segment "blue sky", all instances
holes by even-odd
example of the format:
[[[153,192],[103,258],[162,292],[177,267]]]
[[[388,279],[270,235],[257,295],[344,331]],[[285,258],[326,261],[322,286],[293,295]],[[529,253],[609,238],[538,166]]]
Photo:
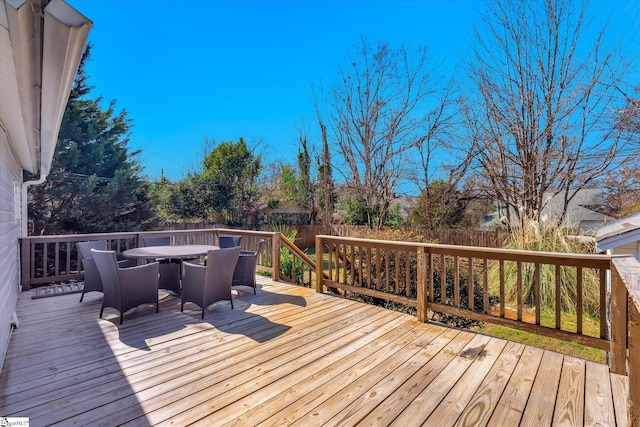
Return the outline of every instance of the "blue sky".
[[[91,61],[87,67],[90,85],[95,86],[93,96],[102,95],[106,101],[117,99],[117,109],[125,109],[133,122],[130,147],[142,150],[142,161],[146,175],[153,179],[159,178],[162,169],[169,179],[180,179],[198,163],[204,137],[225,141],[244,137],[248,142],[261,140],[261,148],[268,161],[279,159],[293,162],[297,151],[297,127],[303,119],[309,127],[316,126],[310,86],[334,79],[336,66],[364,35],[370,41],[386,40],[393,44],[429,44],[434,57],[452,64],[459,60],[471,35],[479,1],[368,1],[308,0],[256,1],[189,0],[173,1],[131,0],[66,0],[75,8],[94,22],[89,38],[93,46]]]
[[[70,4],[94,22],[89,38],[93,46],[91,62],[87,66],[90,84],[95,87],[93,96],[102,95],[106,102],[116,98],[118,110],[125,109],[133,123],[130,148],[142,151],[141,159],[145,175],[154,180],[163,174],[171,180],[180,179],[199,165],[204,138],[226,141],[243,137],[249,142],[261,141],[260,147],[267,162],[277,160],[295,162],[297,129],[302,119],[315,132],[315,117],[310,87],[335,79],[337,66],[363,35],[371,42],[385,40],[394,45],[429,45],[434,60],[443,62],[447,70],[464,61],[475,25],[479,25],[479,11],[485,3],[481,0],[350,0],[301,0],[259,1],[187,0],[173,1],[151,0],[66,0]],[[621,10],[637,9],[638,1],[608,1],[606,6]]]

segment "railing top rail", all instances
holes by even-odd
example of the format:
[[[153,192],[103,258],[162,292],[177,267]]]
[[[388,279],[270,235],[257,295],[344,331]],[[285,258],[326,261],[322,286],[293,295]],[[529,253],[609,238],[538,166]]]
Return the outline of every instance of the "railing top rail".
[[[173,230],[142,231],[136,232],[115,232],[99,233],[77,234],[54,235],[38,236],[24,236],[20,238],[24,242],[40,242],[44,243],[49,242],[72,241],[77,241],[105,239],[120,239],[133,238],[139,235],[189,235],[207,233],[225,233],[243,235],[253,235],[259,237],[272,237],[277,232],[269,232],[233,229],[215,228],[210,229]]]
[[[281,235],[281,242],[314,272],[316,271],[316,265],[312,260],[284,235]]]
[[[487,258],[499,260],[517,261],[587,267],[605,269],[609,269],[612,257],[608,255],[582,254],[577,254],[531,251],[523,250],[490,248],[470,246],[446,245],[429,243],[403,242],[369,239],[320,235],[316,237],[326,242],[340,242],[344,243],[355,242],[366,247],[391,248],[410,248],[416,251],[420,248],[424,248],[429,253],[481,258]]]
[[[271,238],[275,235],[280,233],[274,232],[261,231],[238,229],[214,228],[214,229],[207,230],[218,233],[228,234],[243,235],[261,237],[266,237]]]

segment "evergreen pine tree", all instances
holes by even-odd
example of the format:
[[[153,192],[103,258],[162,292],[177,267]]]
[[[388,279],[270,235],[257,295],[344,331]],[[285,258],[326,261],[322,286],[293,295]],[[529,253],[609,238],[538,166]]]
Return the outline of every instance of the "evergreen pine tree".
[[[131,151],[128,146],[131,123],[125,110],[115,113],[115,100],[111,101],[106,111],[101,107],[102,97],[91,98],[89,94],[94,88],[88,85],[85,65],[90,56],[91,46],[86,46],[62,121],[50,174],[42,185],[30,187],[28,192],[30,227],[30,235],[133,231],[151,229],[157,225],[156,204],[149,190],[149,183],[142,176],[142,169],[139,163],[139,151]]]

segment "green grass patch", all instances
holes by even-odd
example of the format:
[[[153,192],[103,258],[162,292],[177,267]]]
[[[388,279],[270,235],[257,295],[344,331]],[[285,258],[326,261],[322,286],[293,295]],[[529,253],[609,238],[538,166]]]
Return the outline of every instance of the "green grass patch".
[[[599,363],[605,363],[606,352],[601,350],[570,342],[510,328],[485,323],[483,326],[472,328],[473,331],[524,344],[556,352]],[[598,319],[586,315],[583,319],[583,335],[599,337],[599,323]],[[563,330],[572,331],[576,331],[576,325],[575,314],[567,313],[563,313],[561,317],[561,326]],[[541,312],[541,324],[552,328],[555,324],[555,316],[553,311],[548,309],[543,309]]]

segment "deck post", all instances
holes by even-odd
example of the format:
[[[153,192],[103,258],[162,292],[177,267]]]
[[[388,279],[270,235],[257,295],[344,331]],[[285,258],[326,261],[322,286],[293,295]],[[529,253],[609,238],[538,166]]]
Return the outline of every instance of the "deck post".
[[[324,289],[324,274],[323,263],[324,265],[322,240],[320,235],[316,235],[315,241],[315,245],[316,251],[315,250],[316,258],[316,292],[322,293]]]
[[[628,296],[627,289],[618,268],[611,268],[611,285],[610,318],[611,331],[610,336],[610,353],[611,357],[610,362],[610,371],[619,374],[626,375],[627,357],[627,338],[628,334],[627,327],[627,306]],[[606,285],[601,282],[601,286]]]
[[[423,323],[426,321],[427,303],[427,293],[426,289],[427,283],[427,276],[426,272],[427,262],[427,255],[424,247],[417,247],[417,281],[416,285],[417,289],[417,321]]]
[[[629,384],[628,405],[628,426],[633,427],[640,427],[640,335],[640,314],[635,304],[629,303],[629,371],[628,380]]]
[[[281,242],[280,233],[274,233],[272,241],[272,266],[273,270],[272,275],[272,279],[276,282],[280,280],[280,250]]]
[[[30,272],[30,262],[31,258],[30,254],[31,242],[28,238],[22,238],[20,242],[20,262],[21,290],[26,291],[30,290],[31,285],[30,280],[31,275]]]

